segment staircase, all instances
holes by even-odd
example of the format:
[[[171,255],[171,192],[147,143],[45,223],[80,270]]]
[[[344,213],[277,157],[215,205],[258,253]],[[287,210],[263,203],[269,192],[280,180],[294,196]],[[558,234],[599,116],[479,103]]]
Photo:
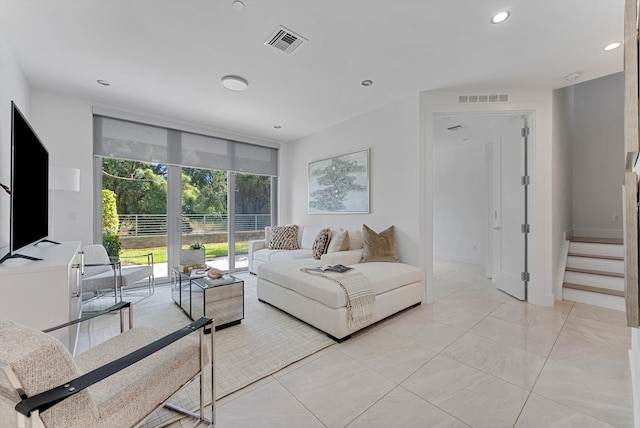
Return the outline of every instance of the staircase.
[[[622,239],[589,238],[575,237],[570,241],[563,283],[563,299],[619,310],[625,310],[624,298],[625,294],[624,271],[624,249]]]

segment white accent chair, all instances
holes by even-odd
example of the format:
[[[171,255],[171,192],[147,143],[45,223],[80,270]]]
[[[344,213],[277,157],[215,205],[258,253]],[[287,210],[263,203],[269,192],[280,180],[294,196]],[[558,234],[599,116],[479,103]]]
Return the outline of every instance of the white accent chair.
[[[142,285],[137,282],[147,279],[147,284],[150,295],[154,293],[155,281],[153,269],[153,253],[146,254],[147,263],[143,265],[128,266],[122,267],[123,257],[115,259],[109,256],[104,246],[99,244],[82,246],[84,271],[82,277],[82,292],[92,292],[97,293],[104,290],[109,290],[114,292],[115,298],[115,303],[122,300],[122,289],[129,287],[138,287]]]
[[[53,336],[21,325],[10,320],[0,319],[0,427],[63,427],[67,428],[136,427],[141,425],[161,407],[166,407],[211,424],[215,422],[215,399],[211,403],[211,419],[205,419],[204,378],[205,371],[211,370],[211,397],[215,397],[213,350],[210,356],[204,336],[206,327],[210,329],[210,350],[214,349],[214,322],[205,316],[172,333],[146,327],[132,327],[132,305],[128,302],[122,302],[100,313],[82,318],[46,331],[67,327],[89,318],[120,310],[121,333],[77,356],[72,356],[63,344]],[[199,414],[167,403],[171,397],[196,378],[200,380],[200,405]],[[129,329],[124,331],[123,309],[129,307]],[[199,340],[188,335],[199,330]]]

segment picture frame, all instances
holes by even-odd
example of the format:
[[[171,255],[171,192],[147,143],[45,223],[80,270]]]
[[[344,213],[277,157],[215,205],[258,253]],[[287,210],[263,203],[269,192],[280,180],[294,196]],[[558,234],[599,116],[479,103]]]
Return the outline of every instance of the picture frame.
[[[370,178],[370,148],[334,157],[311,162],[308,165],[308,214],[369,214]]]

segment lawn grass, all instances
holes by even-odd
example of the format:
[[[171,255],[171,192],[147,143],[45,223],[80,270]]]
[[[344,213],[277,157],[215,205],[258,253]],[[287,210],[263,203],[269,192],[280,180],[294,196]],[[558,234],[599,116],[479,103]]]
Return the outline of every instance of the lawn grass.
[[[153,257],[154,263],[167,263],[167,247],[151,247],[153,248],[131,249],[121,249],[120,256],[125,264],[135,264],[139,265],[147,263],[147,254],[153,253]],[[228,243],[205,243],[205,256],[207,260],[222,257],[228,256]],[[236,242],[236,255],[248,253],[248,240],[241,242]],[[182,249],[188,249],[190,245],[183,245]]]

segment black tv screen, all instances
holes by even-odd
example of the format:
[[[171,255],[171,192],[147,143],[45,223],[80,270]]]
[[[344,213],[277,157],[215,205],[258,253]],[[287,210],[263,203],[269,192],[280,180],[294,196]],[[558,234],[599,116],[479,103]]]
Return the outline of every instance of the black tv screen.
[[[46,148],[13,101],[12,102],[12,157],[10,231],[11,252],[13,253],[26,246],[47,237],[48,233],[49,154]]]

